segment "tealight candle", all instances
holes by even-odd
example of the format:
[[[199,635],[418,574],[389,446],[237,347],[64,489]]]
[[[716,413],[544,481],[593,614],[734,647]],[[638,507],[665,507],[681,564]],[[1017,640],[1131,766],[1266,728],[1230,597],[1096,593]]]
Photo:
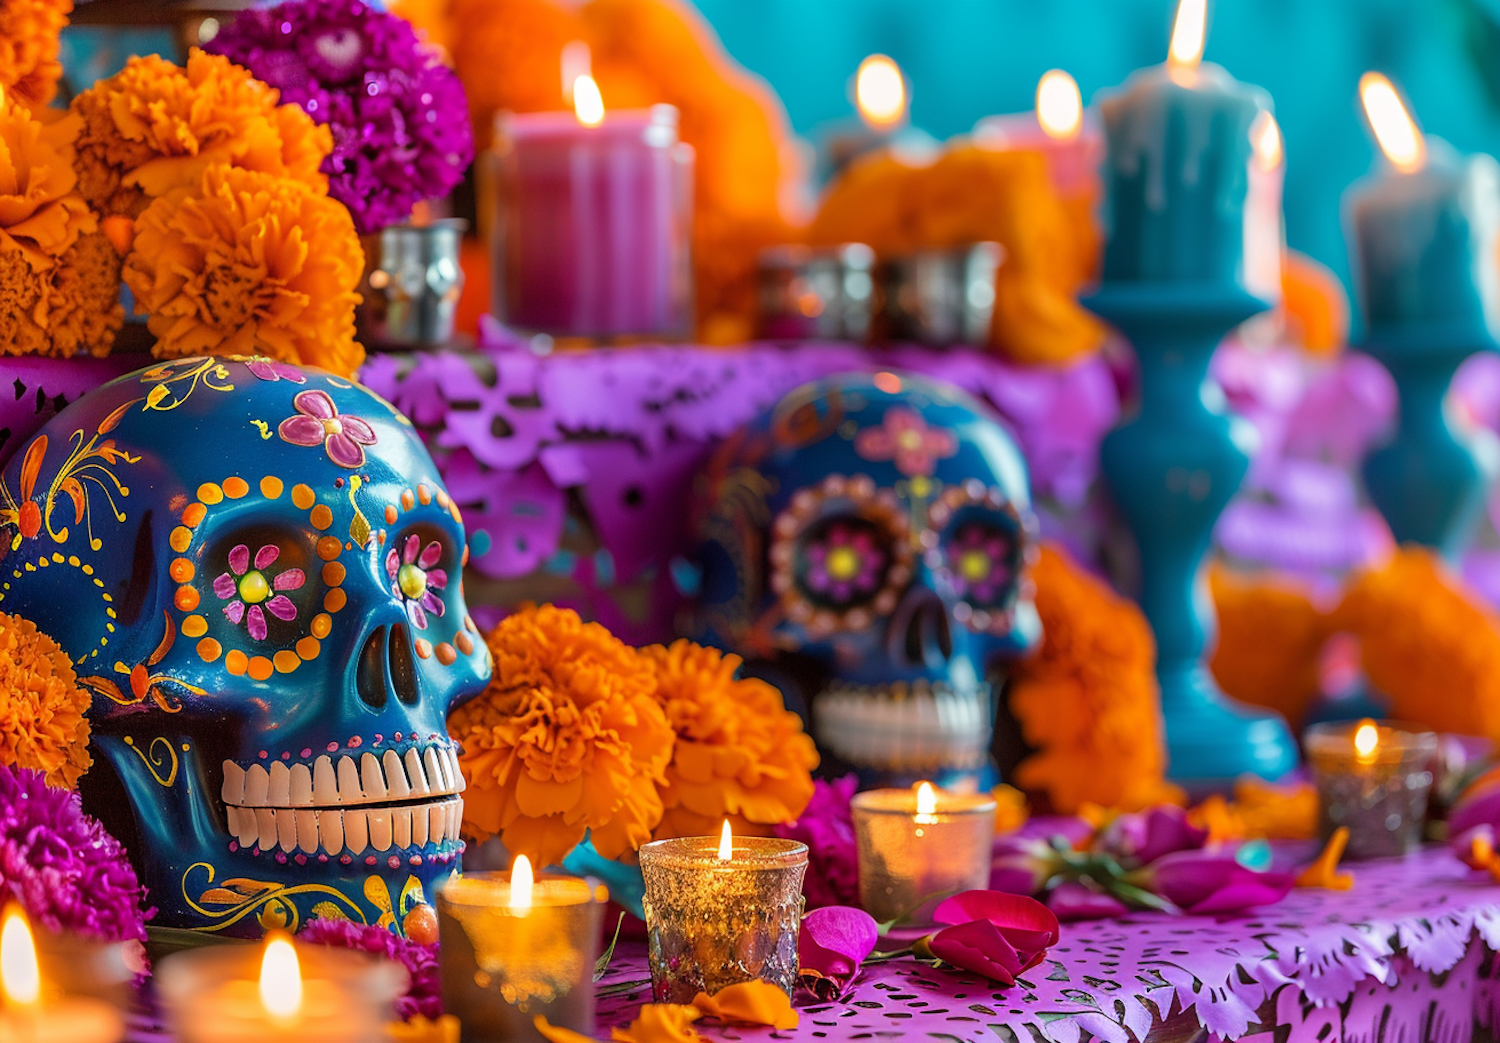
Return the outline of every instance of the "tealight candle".
[[[444,1008],[462,1022],[464,1043],[500,1043],[513,1040],[544,1041],[533,1023],[539,1014],[551,1024],[587,1034],[594,1029],[594,994],[592,976],[597,958],[602,911],[609,894],[605,888],[571,876],[534,876],[529,860],[521,854],[508,873],[483,872],[453,877],[437,894]]]
[[[1384,158],[1382,167],[1348,189],[1344,203],[1356,292],[1372,339],[1413,325],[1442,328],[1461,334],[1497,325],[1497,279],[1494,240],[1500,225],[1500,169],[1487,154],[1463,158],[1443,142],[1424,138],[1388,79],[1368,72],[1359,84],[1362,102]]]
[[[406,972],[399,966],[354,952],[318,946],[296,946],[283,932],[272,932],[262,947],[221,945],[176,953],[163,960],[154,979],[169,1023],[180,1043],[260,1043],[269,1038],[317,1039],[317,1043],[376,1043],[384,1039],[384,1026],[390,1018],[392,1004],[406,986]]]
[[[593,79],[580,75],[574,85],[575,113],[547,112],[507,115],[498,120],[495,144],[496,198],[491,221],[494,274],[491,305],[498,318],[521,329],[550,335],[609,339],[646,336],[681,337],[690,329],[692,301],[690,257],[692,149],[678,140],[678,111],[670,106],[607,114]]]
[[[1346,857],[1357,858],[1403,855],[1420,846],[1433,777],[1432,769],[1438,743],[1434,733],[1406,731],[1392,725],[1367,720],[1314,725],[1306,732],[1304,743],[1319,795],[1320,833],[1325,841],[1340,825],[1350,828]]]
[[[654,999],[658,1002],[689,1003],[700,990],[712,994],[729,985],[759,978],[791,994],[798,975],[797,944],[802,903],[802,883],[809,859],[806,844],[783,839],[732,836],[727,820],[719,837],[688,837],[651,842],[639,850],[645,888],[644,901]]]
[[[912,915],[931,898],[983,887],[988,883],[996,804],[989,796],[955,794],[935,789],[924,781],[912,790],[884,789],[857,793],[851,803],[857,842],[861,906],[880,923]]]
[[[0,936],[0,1039],[6,1043],[115,1043],[124,1037],[125,1027],[122,1017],[115,1008],[97,999],[58,995],[46,986],[42,976],[35,944],[28,922],[18,906],[13,904],[5,910]]]

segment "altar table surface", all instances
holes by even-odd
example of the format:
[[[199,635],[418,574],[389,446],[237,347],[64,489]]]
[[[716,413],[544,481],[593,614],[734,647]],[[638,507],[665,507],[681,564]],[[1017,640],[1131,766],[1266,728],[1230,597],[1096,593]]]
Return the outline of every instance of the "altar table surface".
[[[1078,1043],[1091,1038],[1118,1043],[1190,1038],[1203,1030],[1211,1039],[1264,1043],[1469,1043],[1475,1031],[1494,1027],[1500,1006],[1500,884],[1470,871],[1445,849],[1434,847],[1404,859],[1354,864],[1355,888],[1346,892],[1299,888],[1277,905],[1225,918],[1142,914],[1123,919],[1063,925],[1061,941],[1041,964],[1008,989],[978,976],[901,959],[866,968],[844,1003],[817,1002],[803,991],[795,999],[802,1023],[790,1032],[698,1021],[694,1027],[709,1039],[831,1041],[918,1038],[968,1043],[1014,1040],[1023,1043]],[[649,983],[626,991],[626,984],[649,978],[644,944],[622,945],[600,985],[598,1037],[632,1020],[641,1003],[650,1001]]]

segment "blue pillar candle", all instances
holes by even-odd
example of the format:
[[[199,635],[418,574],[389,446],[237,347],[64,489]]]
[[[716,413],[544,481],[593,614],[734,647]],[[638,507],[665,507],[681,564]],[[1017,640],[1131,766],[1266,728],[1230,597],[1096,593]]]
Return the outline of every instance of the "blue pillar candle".
[[[1102,274],[1106,282],[1211,282],[1274,292],[1246,263],[1246,228],[1254,134],[1269,116],[1271,102],[1264,90],[1238,82],[1220,66],[1170,61],[1164,65],[1138,71],[1119,90],[1101,98],[1098,104],[1104,121],[1108,155],[1106,171],[1108,236]],[[1279,191],[1274,215],[1250,212],[1251,223],[1279,219]]]

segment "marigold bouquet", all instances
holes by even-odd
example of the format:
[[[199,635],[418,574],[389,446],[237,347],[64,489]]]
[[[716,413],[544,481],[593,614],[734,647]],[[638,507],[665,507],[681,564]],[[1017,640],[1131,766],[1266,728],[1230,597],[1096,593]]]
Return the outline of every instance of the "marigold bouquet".
[[[61,31],[65,26],[73,6],[72,0],[7,0],[0,8],[0,88],[9,96],[14,96],[31,105],[45,105],[53,99],[63,69],[59,60]]]
[[[42,771],[51,785],[72,789],[93,763],[88,750],[90,727],[85,715],[91,696],[79,687],[70,657],[47,635],[40,632],[34,624],[21,617],[0,613],[0,764]]]

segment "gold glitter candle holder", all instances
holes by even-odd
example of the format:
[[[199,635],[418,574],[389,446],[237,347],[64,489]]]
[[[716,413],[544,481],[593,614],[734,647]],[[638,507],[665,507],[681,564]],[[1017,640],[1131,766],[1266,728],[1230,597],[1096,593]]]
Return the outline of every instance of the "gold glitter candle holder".
[[[1435,733],[1389,723],[1366,721],[1317,724],[1304,734],[1304,747],[1319,795],[1319,833],[1325,841],[1340,825],[1350,828],[1345,857],[1353,859],[1406,855],[1420,846],[1434,777],[1433,767],[1438,745]]]
[[[803,843],[775,838],[733,837],[732,858],[719,859],[719,838],[691,837],[651,842],[640,849],[653,995],[657,1002],[690,1003],[699,990],[711,994],[728,985],[754,979],[764,980],[791,994],[798,975],[797,945],[802,903],[802,883],[808,860],[808,848]]]
[[[544,1043],[533,1021],[540,1014],[553,1024],[587,1034],[594,1032],[594,991],[592,977],[598,953],[602,912],[608,892],[579,878],[541,875],[535,881],[529,907],[511,907],[510,873],[474,873],[453,878],[436,893],[440,932],[442,997],[446,1009],[461,1021],[463,1043]]]
[[[879,923],[912,915],[928,898],[988,886],[996,804],[989,796],[963,795],[933,790],[931,807],[920,806],[918,789],[880,789],[855,794],[851,805],[857,840],[860,904]]]

